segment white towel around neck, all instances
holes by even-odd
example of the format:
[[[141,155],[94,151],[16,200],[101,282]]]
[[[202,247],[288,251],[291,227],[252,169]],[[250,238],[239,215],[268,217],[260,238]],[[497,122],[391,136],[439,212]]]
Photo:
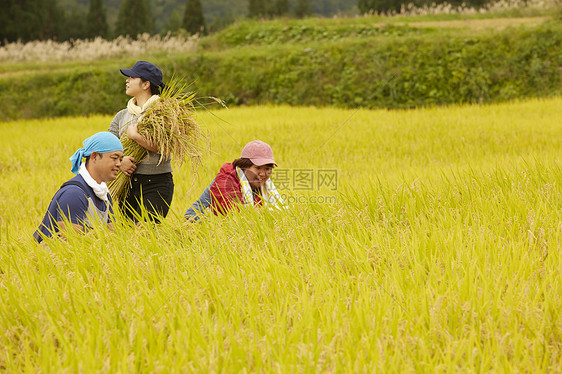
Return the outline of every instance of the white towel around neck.
[[[134,97],[129,100],[127,104],[127,108],[128,112],[136,116],[136,117],[140,117],[148,108],[160,99],[160,95],[152,95],[146,102],[142,107],[141,107],[136,104],[136,98],[134,98]]]
[[[97,183],[91,176],[85,166],[85,163],[82,163],[79,169],[79,175],[81,175],[87,184],[91,187],[98,198],[104,201],[108,201],[108,197],[109,191],[107,186],[105,182]]]

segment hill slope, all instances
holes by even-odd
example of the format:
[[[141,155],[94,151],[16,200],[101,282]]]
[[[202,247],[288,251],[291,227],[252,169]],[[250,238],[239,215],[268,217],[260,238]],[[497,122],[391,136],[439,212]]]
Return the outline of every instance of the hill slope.
[[[132,65],[137,59],[153,61],[164,70],[166,80],[173,74],[194,83],[193,89],[203,96],[219,97],[230,105],[278,104],[380,108],[404,108],[461,103],[488,103],[530,97],[543,97],[562,94],[559,53],[562,45],[562,24],[557,20],[522,18],[519,26],[506,28],[506,19],[479,19],[475,15],[472,21],[457,21],[449,15],[442,24],[433,17],[365,17],[353,18],[259,21],[250,21],[237,23],[220,32],[200,39],[197,49],[176,48],[172,50],[154,49],[138,50],[136,54],[121,54],[114,57],[88,60],[81,54],[73,60],[67,52],[64,61],[41,63],[39,57],[34,62],[1,64],[0,73],[0,101],[4,104],[0,119],[7,119],[114,113],[126,99],[119,67]],[[46,45],[43,51],[53,47]]]

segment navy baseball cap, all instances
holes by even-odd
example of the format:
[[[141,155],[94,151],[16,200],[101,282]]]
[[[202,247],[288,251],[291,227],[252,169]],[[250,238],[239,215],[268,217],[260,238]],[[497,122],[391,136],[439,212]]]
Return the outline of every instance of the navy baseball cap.
[[[160,88],[163,84],[163,78],[162,71],[155,65],[149,62],[143,61],[137,61],[131,69],[120,69],[122,74],[128,77],[140,77],[154,85]]]

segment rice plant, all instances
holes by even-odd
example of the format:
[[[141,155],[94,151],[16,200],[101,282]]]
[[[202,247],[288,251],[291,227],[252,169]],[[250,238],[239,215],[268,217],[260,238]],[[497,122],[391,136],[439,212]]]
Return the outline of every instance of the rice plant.
[[[559,372],[562,365],[561,336],[562,173],[560,155],[562,132],[562,97],[486,106],[457,106],[401,111],[268,107],[239,108],[200,113],[199,121],[209,129],[212,151],[203,157],[196,188],[188,189],[192,175],[186,165],[175,169],[176,192],[169,216],[161,224],[118,222],[113,232],[99,228],[86,235],[70,234],[67,241],[48,240],[49,249],[33,244],[30,238],[57,187],[71,176],[68,158],[86,135],[106,129],[110,116],[0,123],[0,197],[0,367],[7,372],[446,372]],[[273,176],[280,181],[287,170],[291,176],[282,192],[296,198],[287,211],[248,209],[222,217],[213,216],[194,224],[183,221],[183,212],[213,178],[221,164],[238,157],[243,144],[258,137],[272,145],[278,167]],[[304,176],[308,171],[337,170],[337,186],[313,184],[308,191],[294,173]],[[318,203],[319,197],[333,196],[337,199]]]

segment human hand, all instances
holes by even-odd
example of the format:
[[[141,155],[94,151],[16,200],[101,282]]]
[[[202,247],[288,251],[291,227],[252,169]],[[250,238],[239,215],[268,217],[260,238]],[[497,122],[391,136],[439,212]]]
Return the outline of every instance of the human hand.
[[[134,140],[136,141],[140,135],[138,131],[138,123],[133,123],[135,124],[130,124],[127,128],[127,137],[132,140]]]
[[[138,161],[133,157],[131,156],[124,156],[122,162],[121,160],[120,170],[127,176],[131,176],[136,169],[137,167],[135,163]]]
[[[156,152],[158,152],[158,148],[152,144],[146,141],[146,140],[138,131],[138,124],[132,124],[128,126],[127,131],[127,136],[129,139],[134,141],[139,145],[149,151]]]

